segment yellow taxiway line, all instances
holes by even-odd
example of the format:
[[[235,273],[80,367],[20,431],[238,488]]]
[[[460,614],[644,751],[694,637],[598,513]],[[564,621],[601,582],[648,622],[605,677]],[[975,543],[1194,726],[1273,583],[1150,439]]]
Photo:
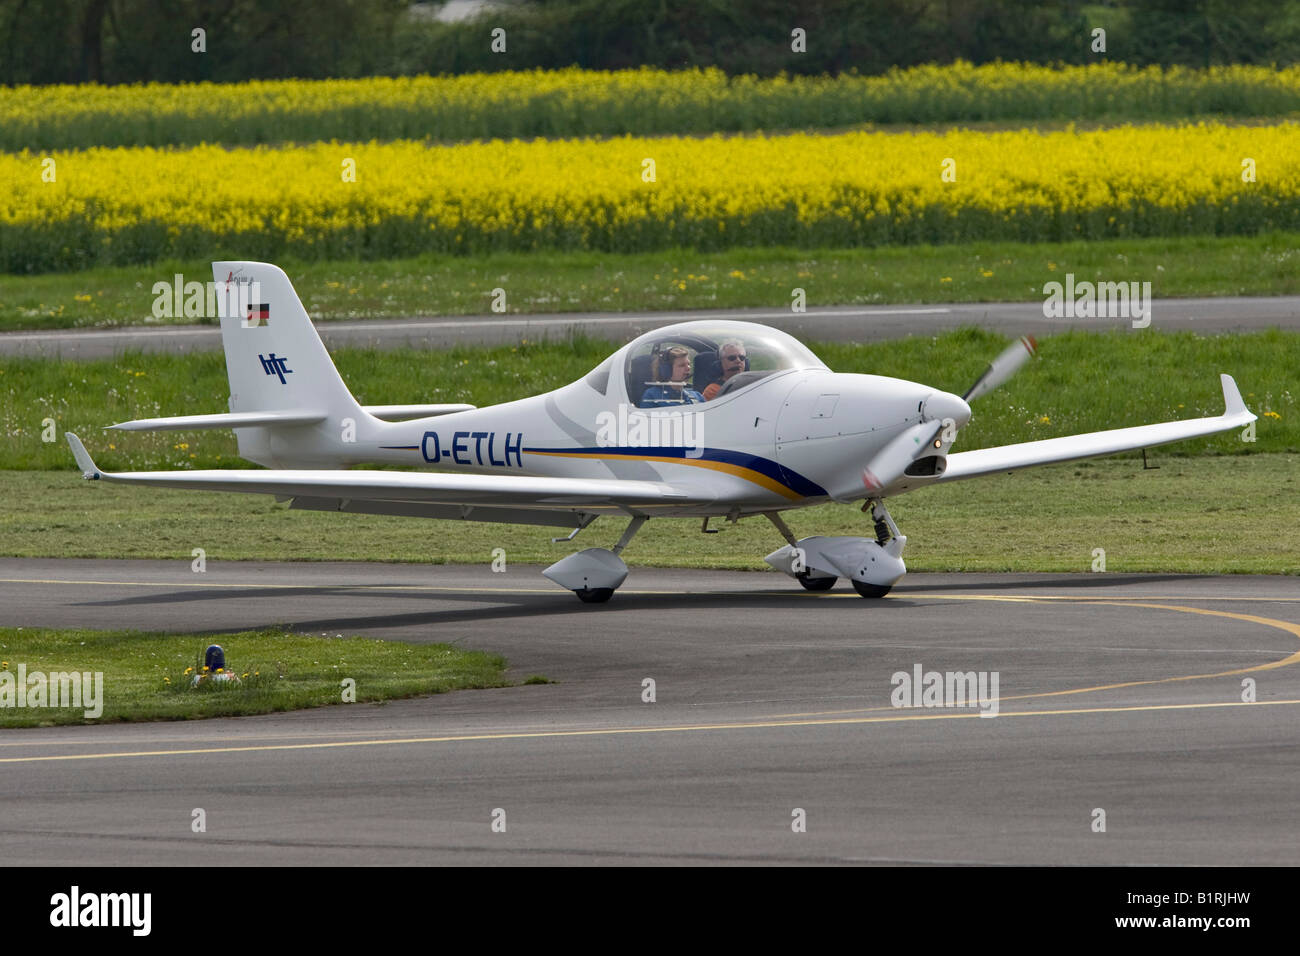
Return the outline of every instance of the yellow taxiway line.
[[[923,721],[981,719],[981,714],[964,712],[845,718],[828,718],[804,720],[771,720],[618,728],[597,728],[581,730],[512,732],[397,738],[293,744],[218,747],[168,750],[110,752],[6,758],[0,758],[0,764],[221,754],[419,744],[676,733],[882,723],[898,723]],[[1244,703],[1239,701],[1156,705],[1137,705],[1036,711],[1000,712],[995,719],[1022,717],[1059,716],[1245,707],[1300,705],[1300,699]]]

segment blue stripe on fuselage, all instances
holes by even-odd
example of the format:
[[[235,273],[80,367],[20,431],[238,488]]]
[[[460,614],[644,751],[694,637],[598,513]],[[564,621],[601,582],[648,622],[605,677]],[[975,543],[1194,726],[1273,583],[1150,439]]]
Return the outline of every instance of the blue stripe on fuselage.
[[[824,497],[828,494],[821,486],[798,473],[764,457],[727,449],[705,448],[698,455],[695,448],[663,446],[599,446],[595,447],[553,448],[536,447],[523,449],[525,453],[538,453],[598,456],[602,455],[655,458],[676,458],[688,465],[695,461],[714,461],[752,470],[786,486],[803,497]]]

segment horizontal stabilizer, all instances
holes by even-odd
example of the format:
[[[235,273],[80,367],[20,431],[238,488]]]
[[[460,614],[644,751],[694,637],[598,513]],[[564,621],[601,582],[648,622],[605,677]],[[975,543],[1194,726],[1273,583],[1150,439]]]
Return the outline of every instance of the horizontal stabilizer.
[[[112,425],[107,428],[125,431],[168,431],[265,426],[293,426],[314,424],[326,420],[326,413],[318,411],[280,411],[276,412],[245,412],[184,416],[134,420]]]
[[[404,420],[445,415],[475,409],[475,405],[450,403],[445,404],[411,405],[381,405],[361,406],[365,412],[377,418],[389,420]]]

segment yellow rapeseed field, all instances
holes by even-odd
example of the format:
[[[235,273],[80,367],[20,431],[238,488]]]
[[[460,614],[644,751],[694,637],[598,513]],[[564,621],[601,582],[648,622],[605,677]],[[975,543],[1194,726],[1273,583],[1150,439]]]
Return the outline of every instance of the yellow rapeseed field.
[[[961,62],[891,71],[883,76],[781,77],[726,76],[721,70],[529,71],[437,77],[254,81],[246,83],[114,86],[92,85],[0,88],[0,149],[9,151],[114,146],[283,143],[329,140],[430,139],[446,142],[493,138],[676,134],[845,127],[866,123],[905,123],[1111,119],[1142,121],[1173,120],[1209,114],[1282,117],[1300,110],[1300,67],[1277,68],[1237,65],[1198,70],[1103,63],[1058,68],[1016,63],[974,65]]]
[[[0,154],[0,264],[11,273],[180,257],[387,258],[429,251],[464,253],[497,249],[591,249],[632,251],[666,247],[792,244],[834,246],[1003,239],[1036,240],[1190,234],[1238,234],[1300,227],[1300,124],[1264,127],[1218,125],[1125,127],[1099,131],[797,134],[779,136],[490,142],[437,147],[421,142],[315,144],[290,148],[106,148],[64,153]],[[344,181],[350,160],[355,162],[355,182]]]

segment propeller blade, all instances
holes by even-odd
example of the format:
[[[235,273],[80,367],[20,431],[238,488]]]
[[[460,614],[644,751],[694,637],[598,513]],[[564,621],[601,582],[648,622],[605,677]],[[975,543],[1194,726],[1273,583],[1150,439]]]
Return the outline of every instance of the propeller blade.
[[[1036,354],[1037,344],[1033,336],[1024,336],[1010,346],[991,362],[984,373],[980,377],[962,397],[968,402],[998,387],[1010,378],[1023,364]]]
[[[863,481],[866,488],[873,492],[888,487],[902,477],[907,467],[927,449],[943,427],[943,421],[925,421],[912,426],[900,434],[880,451],[863,470]]]

